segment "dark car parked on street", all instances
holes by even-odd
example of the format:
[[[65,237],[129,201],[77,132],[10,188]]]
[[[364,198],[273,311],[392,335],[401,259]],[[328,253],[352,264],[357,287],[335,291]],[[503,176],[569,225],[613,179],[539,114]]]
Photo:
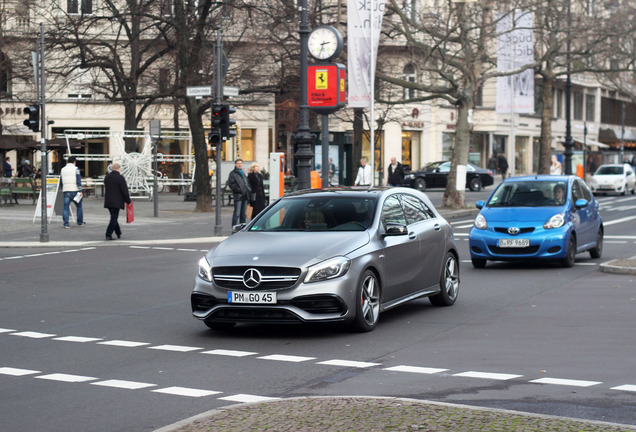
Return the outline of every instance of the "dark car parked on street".
[[[417,171],[408,173],[404,179],[404,185],[423,191],[429,188],[445,188],[447,184],[448,176],[451,166],[451,161],[439,161],[430,163]],[[466,167],[466,187],[472,191],[479,191],[486,187],[494,184],[494,177],[492,171],[481,168],[469,162]]]

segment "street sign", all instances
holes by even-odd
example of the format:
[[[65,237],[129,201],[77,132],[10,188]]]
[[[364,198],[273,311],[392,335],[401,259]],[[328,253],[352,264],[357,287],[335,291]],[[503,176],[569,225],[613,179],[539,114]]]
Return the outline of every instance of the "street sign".
[[[195,87],[187,87],[186,89],[186,93],[187,97],[196,97],[211,96],[212,94],[212,87],[210,86],[199,86]]]
[[[239,94],[239,88],[235,87],[225,86],[223,88],[223,96],[229,96],[227,97],[238,96]]]

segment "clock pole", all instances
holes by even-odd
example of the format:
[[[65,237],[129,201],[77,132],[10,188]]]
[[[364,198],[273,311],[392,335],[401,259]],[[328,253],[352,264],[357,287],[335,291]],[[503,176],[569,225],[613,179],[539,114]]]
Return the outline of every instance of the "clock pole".
[[[294,135],[293,139],[297,146],[295,157],[298,161],[298,190],[309,189],[311,185],[310,179],[311,161],[314,156],[312,146],[315,136],[310,131],[308,116],[307,78],[308,58],[308,36],[310,32],[308,24],[308,11],[307,0],[301,0],[301,4],[300,8],[301,16],[299,33],[300,38],[300,118],[298,132]]]

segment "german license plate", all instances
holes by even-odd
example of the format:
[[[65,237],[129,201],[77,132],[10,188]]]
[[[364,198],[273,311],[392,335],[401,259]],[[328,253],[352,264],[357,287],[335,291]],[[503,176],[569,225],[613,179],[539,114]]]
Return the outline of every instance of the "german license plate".
[[[530,245],[529,239],[499,239],[498,242],[498,246],[504,248],[512,248],[529,247]]]
[[[236,303],[259,304],[276,304],[276,298],[277,300],[276,292],[256,292],[234,291],[229,291],[227,299],[228,303]]]

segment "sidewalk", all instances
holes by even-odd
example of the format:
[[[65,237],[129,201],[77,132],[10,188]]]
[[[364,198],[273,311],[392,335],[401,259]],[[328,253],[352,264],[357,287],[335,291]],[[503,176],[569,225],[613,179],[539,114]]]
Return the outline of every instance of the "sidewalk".
[[[284,432],[348,432],[353,431],[376,432],[413,432],[417,431],[436,432],[463,432],[478,431],[527,432],[548,431],[571,432],[636,432],[635,426],[589,421],[512,411],[400,398],[352,397],[303,397],[257,403],[241,404],[214,410],[157,430],[154,432],[246,432],[261,431]]]

